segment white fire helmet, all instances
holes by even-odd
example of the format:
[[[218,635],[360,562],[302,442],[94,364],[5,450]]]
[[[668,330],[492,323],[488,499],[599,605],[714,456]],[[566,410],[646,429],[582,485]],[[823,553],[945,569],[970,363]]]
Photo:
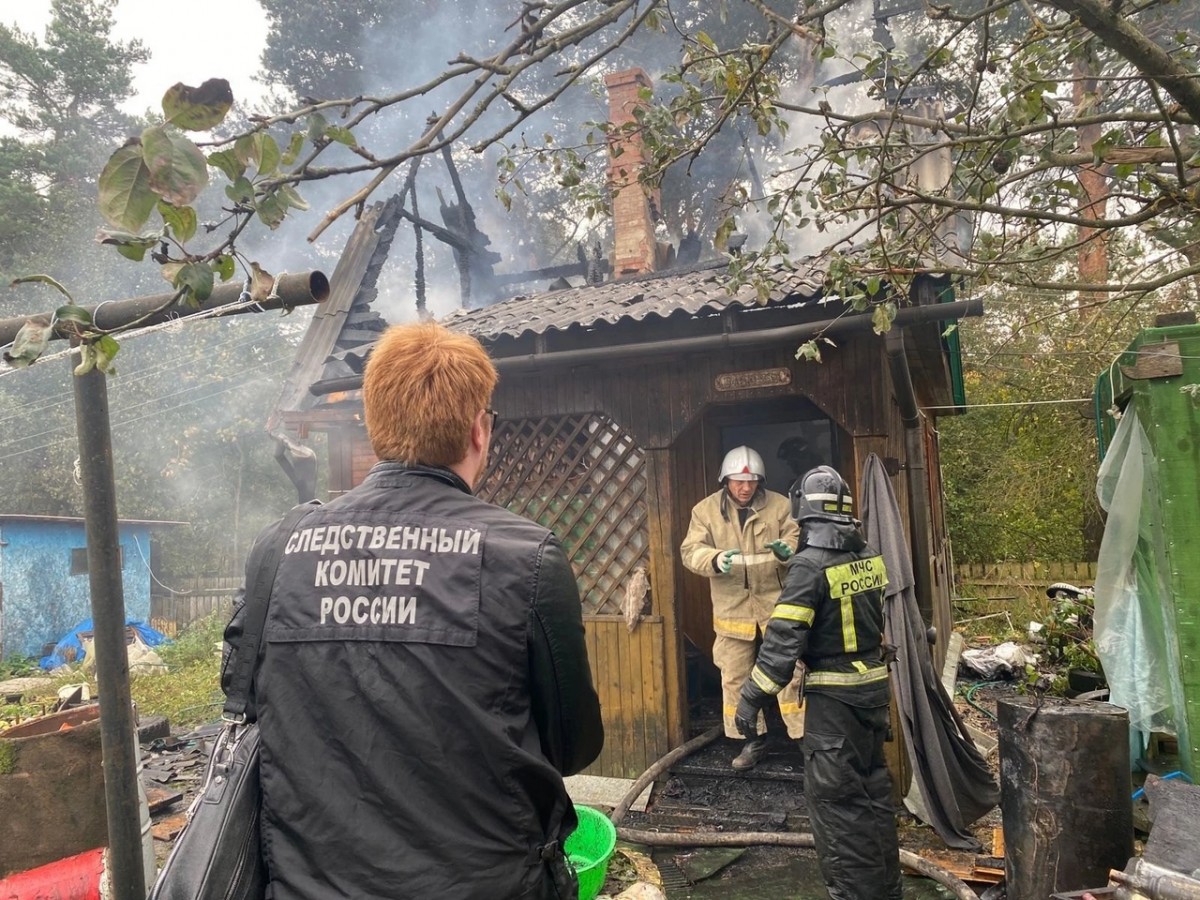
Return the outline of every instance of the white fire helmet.
[[[765,469],[763,461],[759,453],[747,446],[743,445],[735,448],[728,452],[724,458],[719,475],[719,483],[724,484],[726,480],[752,480],[763,481],[765,477]]]

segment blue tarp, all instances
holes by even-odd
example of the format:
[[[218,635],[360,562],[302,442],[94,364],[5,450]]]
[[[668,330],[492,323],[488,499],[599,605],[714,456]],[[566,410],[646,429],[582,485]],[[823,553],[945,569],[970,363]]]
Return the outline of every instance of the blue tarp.
[[[49,670],[71,663],[81,662],[86,656],[78,636],[80,632],[90,632],[94,629],[92,619],[88,618],[74,626],[56,645],[53,652],[49,655],[41,658],[39,664],[42,669]],[[153,647],[169,642],[170,638],[140,620],[126,620],[126,626],[135,630],[146,645]]]

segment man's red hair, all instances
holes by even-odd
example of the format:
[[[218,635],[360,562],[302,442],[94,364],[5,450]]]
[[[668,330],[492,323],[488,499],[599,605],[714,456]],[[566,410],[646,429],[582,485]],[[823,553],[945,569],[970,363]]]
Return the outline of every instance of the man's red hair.
[[[472,336],[456,333],[432,321],[392,326],[384,334],[369,357],[363,380],[363,395],[367,432],[376,456],[382,460],[447,467],[460,462],[467,454],[472,424],[478,414],[489,406],[498,377],[495,367],[482,345]]]

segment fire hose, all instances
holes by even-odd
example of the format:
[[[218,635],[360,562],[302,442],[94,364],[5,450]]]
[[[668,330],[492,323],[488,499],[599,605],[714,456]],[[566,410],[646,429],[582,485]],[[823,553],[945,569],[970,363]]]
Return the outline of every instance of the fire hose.
[[[650,831],[624,827],[620,824],[631,807],[647,786],[679,760],[715,741],[722,733],[722,727],[716,726],[671,751],[652,764],[638,779],[609,815],[620,839],[650,846],[744,846],[759,845],[815,848],[815,841],[812,833],[776,832],[732,832],[710,833]],[[900,862],[907,868],[948,888],[958,900],[979,900],[978,895],[964,882],[948,871],[910,851],[900,849]]]

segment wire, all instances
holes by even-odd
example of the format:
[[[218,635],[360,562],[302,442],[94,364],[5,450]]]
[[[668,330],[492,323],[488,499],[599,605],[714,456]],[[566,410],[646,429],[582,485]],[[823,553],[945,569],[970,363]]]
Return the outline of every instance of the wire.
[[[136,535],[131,535],[133,541],[140,557],[148,572],[152,580],[160,587],[174,595],[180,596],[184,596],[192,593],[192,591],[179,591],[172,588],[161,582],[155,574],[144,552]]]
[[[210,383],[190,386],[179,391],[142,401],[114,410],[117,415],[175,397],[181,396],[211,386]],[[38,433],[22,436],[0,446],[2,450],[25,441],[56,434],[61,434],[66,438],[70,429],[69,425],[59,425]],[[251,372],[284,359],[290,354],[285,355],[268,360],[253,367],[243,368],[242,373]],[[146,417],[140,416],[131,420],[113,421],[112,425],[125,424],[129,421],[138,421]],[[244,381],[234,385],[229,389],[249,383],[249,381]],[[161,411],[167,412],[181,407],[175,406]],[[213,396],[224,391],[218,391],[206,396]],[[0,460],[9,458],[5,455]],[[15,451],[18,454],[26,451]]]
[[[956,405],[928,406],[919,407],[921,410],[974,409],[1000,407],[1020,407],[1034,405],[1066,404],[1071,403],[1092,402],[1093,397],[1053,400],[1039,400],[987,403]]]
[[[113,384],[118,390],[147,380],[162,369],[175,369],[190,362],[186,358],[182,360],[175,358],[172,362],[155,364],[144,370],[139,370],[136,377],[124,378]],[[34,410],[42,412],[57,405],[74,401],[72,394],[68,393],[65,397],[59,400],[44,404],[37,401],[32,401],[18,408],[16,413],[0,419],[0,424],[23,415],[25,410]],[[258,342],[263,335],[254,335],[226,345],[229,350]],[[19,442],[50,433],[60,428],[33,435],[26,435],[14,438],[0,445],[0,450]],[[162,395],[149,401],[141,401],[137,406],[165,397],[175,396],[190,390],[196,390],[208,385],[201,384],[192,386],[174,394]],[[286,353],[241,371],[251,370],[288,357],[293,352],[290,348]],[[206,355],[207,351],[200,350],[192,359],[199,359]]]
[[[203,348],[196,348],[190,353],[171,357],[169,361],[153,362],[131,374],[123,374],[114,385],[118,388],[135,385],[165,370],[174,370],[206,357],[209,352]],[[39,413],[59,405],[73,402],[73,397],[69,392],[64,395],[61,390],[55,390],[40,397],[30,399],[15,407],[10,407],[14,412],[0,418],[0,425],[13,419],[19,418],[28,411],[36,409]],[[242,336],[240,340],[236,340],[223,345],[225,349],[234,349],[253,344],[268,336],[268,332],[275,331],[277,326],[270,323],[262,323],[253,333]]]
[[[232,384],[227,387],[204,396],[179,404],[129,419],[111,422],[114,427],[122,426],[134,423],[156,415],[168,413],[205,401],[219,395],[251,384],[261,376]],[[64,434],[60,438],[38,446],[21,449],[0,457],[0,462],[31,452],[47,449],[58,445],[69,439],[69,435]],[[46,431],[32,437],[46,436],[51,434],[65,432],[65,427]],[[253,368],[261,368],[268,364],[272,364],[291,355],[286,354]],[[243,369],[242,372],[253,371],[255,369]]]

